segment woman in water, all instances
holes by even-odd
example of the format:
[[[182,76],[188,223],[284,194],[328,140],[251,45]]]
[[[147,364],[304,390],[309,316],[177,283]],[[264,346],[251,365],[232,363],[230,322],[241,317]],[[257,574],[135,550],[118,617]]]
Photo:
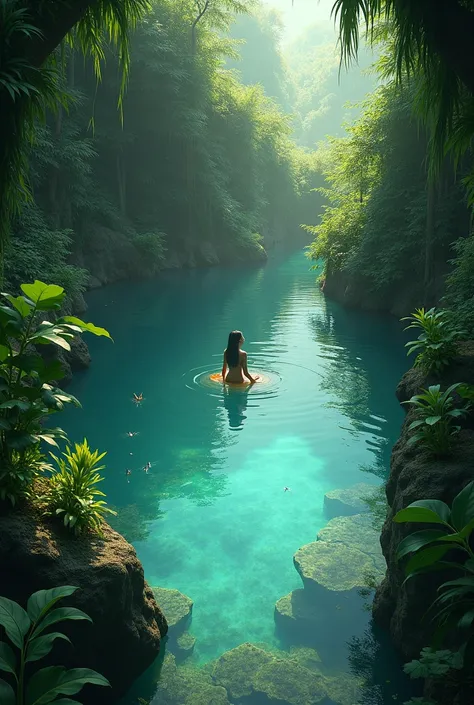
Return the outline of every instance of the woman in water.
[[[224,352],[223,366],[222,371],[222,380],[231,384],[241,384],[245,381],[244,377],[248,379],[252,385],[258,380],[258,376],[252,377],[249,372],[247,366],[247,353],[240,349],[245,340],[241,331],[232,331],[229,335],[227,348]]]

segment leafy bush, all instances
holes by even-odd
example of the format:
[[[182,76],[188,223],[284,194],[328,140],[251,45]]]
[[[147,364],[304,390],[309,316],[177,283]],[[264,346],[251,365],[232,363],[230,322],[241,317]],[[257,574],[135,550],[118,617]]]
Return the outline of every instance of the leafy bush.
[[[27,495],[35,474],[43,469],[44,459],[40,452],[41,442],[57,447],[57,439],[66,439],[66,434],[59,428],[50,428],[45,425],[46,419],[52,414],[63,409],[65,404],[79,405],[78,400],[57,387],[54,382],[64,375],[59,361],[45,362],[36,350],[36,346],[52,344],[70,351],[69,341],[85,330],[96,335],[110,337],[106,330],[72,316],[63,316],[54,322],[40,319],[47,311],[50,315],[63,304],[65,293],[62,287],[35,280],[34,284],[21,284],[23,295],[15,297],[10,294],[1,294],[8,305],[0,305],[0,499],[9,499],[12,504]]]
[[[415,407],[417,418],[409,426],[409,431],[417,431],[409,438],[409,444],[419,443],[435,455],[443,455],[450,451],[454,437],[459,431],[461,427],[452,425],[453,420],[463,417],[467,412],[467,407],[461,408],[455,408],[455,401],[452,394],[460,385],[455,383],[442,393],[439,385],[430,386],[427,390],[423,389],[421,394],[416,395],[404,403]]]
[[[157,272],[161,267],[164,261],[166,249],[165,244],[165,234],[160,232],[148,232],[136,236],[133,240],[134,245],[140,253],[143,262],[143,266],[145,270],[151,273]]]
[[[432,528],[414,532],[400,542],[396,556],[400,560],[411,555],[404,569],[408,580],[421,573],[443,570],[450,568],[461,573],[461,577],[442,583],[438,589],[438,596],[430,608],[437,610],[434,618],[438,627],[445,626],[457,628],[467,645],[472,639],[474,618],[474,553],[470,545],[470,539],[474,526],[474,482],[470,482],[454,499],[451,508],[440,500],[421,500],[413,503],[395,515],[394,521],[398,523],[437,524],[437,529]],[[448,551],[454,551],[451,560],[444,560]]]
[[[465,332],[454,325],[449,311],[432,308],[426,312],[424,308],[419,308],[411,316],[400,319],[411,323],[404,330],[415,329],[422,331],[417,340],[408,342],[405,346],[409,348],[407,355],[418,352],[414,364],[423,368],[427,373],[432,371],[438,373],[451,362],[456,353],[456,344],[464,336]]]
[[[462,655],[458,652],[454,652],[450,650],[435,650],[428,647],[422,649],[419,659],[414,660],[404,665],[404,672],[413,679],[424,678],[438,678],[447,674],[450,670],[455,669],[457,670],[463,668],[463,662]]]
[[[474,268],[474,235],[470,235],[469,237],[460,239],[453,245],[456,256],[451,262],[453,269],[446,279],[446,292],[445,301],[456,313],[459,319],[468,330],[470,334],[474,333],[474,281],[472,275]]]
[[[69,696],[77,694],[86,683],[101,686],[110,686],[108,680],[94,670],[83,668],[67,669],[61,666],[51,666],[37,670],[27,680],[25,671],[28,664],[39,661],[50,653],[56,640],[60,639],[69,642],[69,638],[59,631],[44,633],[49,627],[62,621],[75,620],[93,621],[82,611],[71,607],[52,609],[58,601],[74,593],[78,588],[70,586],[63,586],[33,593],[28,600],[26,611],[15,602],[4,597],[0,597],[0,622],[12,646],[5,642],[0,642],[0,670],[7,674],[8,681],[0,679],[0,705],[48,705],[53,702],[59,705],[80,705],[78,701],[68,698],[57,698],[62,695]],[[19,651],[19,659],[12,647]]]
[[[98,497],[105,497],[104,493],[97,489],[97,484],[104,480],[99,471],[106,467],[99,464],[106,453],[99,454],[97,450],[92,453],[85,439],[82,444],[76,444],[73,452],[68,446],[62,458],[52,455],[58,466],[58,470],[51,475],[49,494],[47,500],[51,512],[58,516],[63,516],[64,525],[73,531],[76,535],[87,529],[99,531],[102,523],[104,514],[116,515],[116,512],[106,506],[106,502]]]

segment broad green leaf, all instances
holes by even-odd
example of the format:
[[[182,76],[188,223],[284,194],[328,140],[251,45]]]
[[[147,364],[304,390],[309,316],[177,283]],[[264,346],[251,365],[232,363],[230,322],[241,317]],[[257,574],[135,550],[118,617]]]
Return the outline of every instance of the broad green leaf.
[[[4,294],[4,296],[14,307],[20,314],[24,318],[28,317],[33,310],[33,306],[27,302],[27,300],[22,296],[15,297],[9,294]]]
[[[473,622],[474,622],[474,609],[468,611],[460,618],[458,622],[458,626],[460,629],[464,629],[469,628],[471,627]]]
[[[28,411],[32,405],[28,402],[16,399],[12,399],[4,402],[0,404],[0,409],[11,409],[14,407],[18,407],[22,411]]]
[[[5,442],[8,447],[17,450],[21,451],[37,443],[37,437],[24,431],[14,429],[5,432]]]
[[[29,599],[27,605],[27,612],[32,622],[36,622],[41,618],[55,605],[58,600],[71,595],[77,591],[77,587],[67,585],[59,587],[38,591],[32,594]]]
[[[454,527],[459,531],[466,527],[470,522],[474,520],[474,482],[470,482],[453,500],[451,512],[451,520]]]
[[[4,345],[0,345],[0,362],[3,362],[9,355],[10,351],[8,347]]]
[[[92,622],[91,618],[87,614],[76,608],[70,607],[61,607],[53,610],[48,613],[35,628],[33,632],[33,636],[37,636],[50,626],[61,621],[74,620],[84,620]]]
[[[427,417],[424,419],[425,423],[431,426],[434,425],[440,421],[442,417],[438,415],[439,416],[433,416]]]
[[[109,332],[105,328],[98,327],[91,323],[87,323],[76,317],[72,316],[65,316],[58,321],[58,323],[64,322],[65,323],[69,323],[77,326],[83,330],[91,333],[97,336],[104,336],[111,339]]]
[[[438,500],[421,500],[411,504],[406,508],[398,512],[395,516],[393,520],[398,523],[416,522],[421,523],[435,523],[448,524],[450,517],[450,512],[449,508],[445,503]]]
[[[32,675],[29,681],[26,692],[26,705],[46,705],[54,700],[57,695],[73,695],[79,692],[85,684],[92,684],[100,686],[110,686],[108,680],[98,673],[90,669],[82,668],[78,668],[67,670],[63,667],[54,666],[43,668]]]
[[[53,632],[38,637],[31,640],[28,645],[25,662],[31,662],[39,660],[48,654],[49,654],[52,649],[56,639],[63,639],[68,642],[71,643],[68,637],[61,633],[57,632]]]
[[[0,430],[9,430],[11,429],[11,425],[10,422],[5,419],[0,417]]]
[[[15,355],[11,358],[11,362],[12,366],[18,369],[28,372],[34,371],[38,372],[44,368],[44,361],[39,355],[35,354],[23,354],[21,355]]]
[[[15,694],[13,689],[7,682],[0,678],[0,701],[1,705],[16,705],[16,699]]]
[[[65,376],[65,372],[62,363],[58,360],[53,360],[45,364],[43,369],[39,375],[40,380],[44,383],[49,382],[54,380],[58,381]]]
[[[419,551],[412,556],[408,562],[405,569],[406,575],[409,575],[415,571],[432,566],[438,562],[451,548],[449,545],[442,545],[440,546],[433,546]]]
[[[0,642],[0,670],[14,674],[15,674],[16,664],[16,658],[14,653],[8,644],[4,642]]]
[[[36,279],[33,284],[26,283],[21,285],[21,288],[24,293],[36,306],[37,310],[46,310],[59,307],[59,305],[63,302],[65,295],[64,289],[62,287],[55,285],[48,285]]]
[[[454,587],[458,586],[470,588],[474,594],[474,576],[466,576],[460,578],[445,582],[440,587],[440,589],[444,589],[446,587]]]
[[[399,544],[397,552],[397,559],[399,560],[409,553],[415,552],[424,546],[440,539],[446,537],[446,532],[439,530],[423,530],[409,535]]]
[[[39,344],[55,344],[64,349],[68,351],[71,351],[70,345],[67,340],[52,332],[41,334],[32,336],[31,340]]]
[[[5,597],[0,597],[0,623],[4,628],[7,635],[10,640],[20,650],[23,646],[24,637],[30,627],[30,620],[26,611],[21,606]]]

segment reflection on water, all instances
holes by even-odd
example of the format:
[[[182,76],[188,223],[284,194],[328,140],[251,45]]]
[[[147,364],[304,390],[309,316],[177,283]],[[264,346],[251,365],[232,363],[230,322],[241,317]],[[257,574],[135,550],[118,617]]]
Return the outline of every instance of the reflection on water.
[[[116,342],[113,347],[91,340],[92,368],[74,379],[71,391],[83,402],[83,409],[66,414],[67,428],[73,441],[86,435],[93,446],[108,450],[105,487],[110,503],[120,512],[113,524],[135,545],[150,585],[178,589],[195,601],[190,631],[197,641],[190,663],[199,666],[198,688],[209,689],[209,667],[200,668],[247,641],[262,646],[273,654],[272,670],[287,656],[286,670],[306,668],[320,656],[331,702],[347,705],[333,694],[332,680],[350,674],[348,639],[361,639],[370,619],[357,599],[306,600],[304,607],[324,629],[293,628],[291,640],[281,640],[275,630],[275,603],[303,586],[292,562],[297,549],[314,541],[329,519],[324,510],[324,493],[363,482],[376,488],[386,475],[391,447],[398,434],[402,416],[393,392],[407,362],[397,321],[345,310],[322,296],[301,253],[257,269],[216,269],[162,273],[156,280],[112,286],[88,295],[90,319],[108,328]],[[229,331],[236,328],[244,331],[251,372],[264,376],[264,383],[235,390],[210,379],[219,367]],[[159,693],[153,702],[180,705],[184,702],[157,689],[158,664],[141,681],[123,705],[136,705],[136,695]],[[187,690],[191,675],[167,660],[165,664],[168,681]],[[356,570],[360,554],[348,548],[348,563],[340,562],[335,580],[344,582],[349,570]],[[137,407],[129,399],[135,391],[143,391],[145,402]],[[393,703],[395,699],[382,688],[378,703]],[[380,648],[380,660],[389,665],[389,648]],[[153,464],[148,474],[141,470],[149,460]],[[126,430],[140,433],[128,438]]]

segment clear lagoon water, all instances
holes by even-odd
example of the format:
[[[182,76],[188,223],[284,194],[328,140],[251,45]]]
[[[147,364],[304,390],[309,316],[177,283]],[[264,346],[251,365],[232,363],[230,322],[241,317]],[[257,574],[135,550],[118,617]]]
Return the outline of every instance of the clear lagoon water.
[[[150,585],[177,589],[194,599],[193,619],[190,631],[197,639],[193,661],[203,665],[245,641],[281,648],[275,632],[274,605],[279,598],[302,585],[291,558],[299,547],[316,539],[316,534],[328,521],[323,510],[324,493],[363,482],[378,486],[387,472],[391,447],[398,435],[403,415],[393,392],[407,366],[400,323],[391,318],[347,310],[323,296],[303,252],[270,260],[264,267],[222,268],[166,272],[151,281],[119,283],[87,294],[87,319],[108,329],[115,342],[88,338],[93,359],[90,370],[76,375],[69,390],[80,398],[83,408],[67,414],[66,426],[72,441],[87,437],[93,447],[108,451],[105,487],[109,501],[120,513],[115,525],[135,546]],[[233,327],[244,331],[251,372],[264,375],[264,381],[247,390],[225,388],[209,379],[210,373],[219,372],[228,334]],[[344,638],[328,634],[327,660],[336,667],[348,671],[348,647]],[[369,616],[352,615],[355,639],[367,639]],[[392,655],[382,648],[381,680],[390,682]],[[144,401],[139,407],[132,402],[133,393],[143,393]],[[395,686],[379,701],[393,703]],[[126,431],[139,432],[131,439]],[[149,473],[142,470],[151,461]]]

